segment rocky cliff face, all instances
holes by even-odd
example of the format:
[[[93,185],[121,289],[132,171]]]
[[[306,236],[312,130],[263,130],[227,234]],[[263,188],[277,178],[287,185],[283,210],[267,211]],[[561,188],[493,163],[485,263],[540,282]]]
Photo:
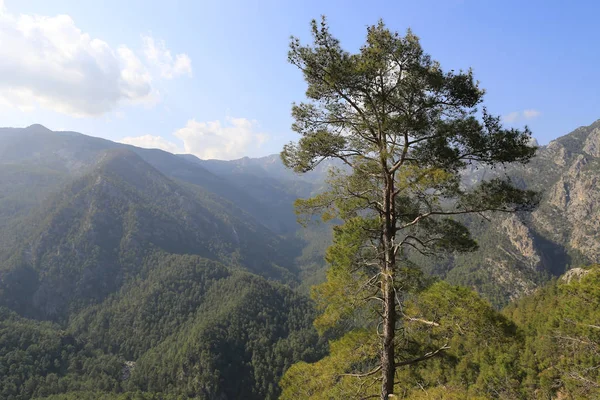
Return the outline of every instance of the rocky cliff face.
[[[526,266],[534,271],[543,268],[542,260],[538,249],[535,242],[535,236],[531,229],[524,224],[516,215],[510,215],[503,220],[500,228],[507,237],[514,250],[510,255],[516,258]]]
[[[539,208],[529,215],[495,215],[490,222],[471,223],[471,228],[480,245],[480,250],[475,253],[455,258],[447,278],[455,283],[465,284],[477,288],[498,306],[532,291],[541,283],[553,276],[558,276],[571,268],[581,265],[600,262],[600,120],[587,127],[582,127],[539,148],[537,156],[526,166],[510,166],[500,171],[488,171],[480,169],[467,170],[463,182],[471,184],[498,174],[510,176],[516,184],[542,192],[542,198]]]
[[[552,143],[547,147],[554,151],[553,157],[543,154],[557,165],[562,167],[559,175],[555,182],[546,190],[544,200],[539,208],[533,215],[533,225],[549,237],[548,238],[569,249],[576,252],[591,262],[597,262],[600,258],[600,189],[599,185],[600,171],[600,127],[598,122],[591,126],[580,129]],[[578,137],[574,147],[571,135]],[[546,148],[542,148],[541,153],[549,152]]]

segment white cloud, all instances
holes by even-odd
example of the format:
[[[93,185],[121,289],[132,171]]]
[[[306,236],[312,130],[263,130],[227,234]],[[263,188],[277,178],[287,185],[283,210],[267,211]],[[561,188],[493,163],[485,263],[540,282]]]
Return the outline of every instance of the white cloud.
[[[541,112],[537,110],[532,109],[528,109],[523,111],[523,115],[526,119],[530,119],[535,118],[541,115]]]
[[[152,87],[153,77],[149,69],[129,47],[123,45],[113,49],[106,42],[92,37],[77,27],[73,19],[66,14],[53,17],[33,15],[13,15],[7,12],[0,0],[0,103],[28,111],[40,107],[75,116],[97,116],[112,110],[121,103],[155,103],[158,98],[156,89]],[[178,55],[171,66],[172,76],[191,70],[191,63],[187,55]],[[162,54],[170,54],[161,41]]]
[[[223,125],[220,121],[198,122],[194,120],[189,120],[185,127],[174,132],[174,136],[182,140],[184,145],[185,152],[195,155],[202,159],[222,159],[229,160],[243,157],[259,147],[268,139],[268,135],[257,131],[257,122],[243,118],[234,118],[228,117]]]
[[[144,54],[149,63],[158,68],[162,77],[167,79],[171,79],[176,76],[186,74],[190,76],[192,73],[191,60],[187,54],[177,54],[174,60],[170,51],[167,49],[164,41],[155,41],[151,36],[142,36],[144,46],[143,48]]]
[[[507,122],[514,122],[519,119],[520,113],[518,112],[512,112],[503,117],[503,119]]]
[[[181,149],[178,145],[167,140],[160,136],[144,135],[145,136],[133,137],[127,137],[120,140],[119,142],[122,143],[144,148],[156,149],[160,149],[172,153],[181,153]]]
[[[126,137],[118,142],[139,147],[161,149],[173,153],[185,153],[192,154],[202,159],[219,159],[228,160],[240,158],[259,148],[268,139],[268,135],[257,130],[257,122],[249,119],[227,117],[224,123],[220,121],[198,122],[192,119],[188,121],[185,127],[176,131],[172,134],[182,141],[183,147],[160,136],[147,135],[135,137]]]
[[[520,120],[527,120],[536,118],[541,115],[540,111],[533,109],[526,109],[528,110],[511,112],[503,117],[503,120],[508,123],[516,122]]]

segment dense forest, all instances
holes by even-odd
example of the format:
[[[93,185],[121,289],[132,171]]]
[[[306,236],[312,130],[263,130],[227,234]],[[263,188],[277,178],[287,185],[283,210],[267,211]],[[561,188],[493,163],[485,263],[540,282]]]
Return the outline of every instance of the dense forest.
[[[155,270],[147,281],[136,283],[126,294],[114,296],[106,305],[91,308],[76,316],[68,327],[23,318],[3,307],[0,329],[0,383],[2,399],[81,399],[278,398],[278,378],[286,370],[281,383],[283,399],[353,398],[357,391],[376,393],[377,388],[354,377],[341,375],[376,355],[376,344],[366,329],[338,339],[332,337],[327,345],[310,326],[314,313],[306,300],[281,285],[271,284],[245,272],[233,273],[223,267],[193,256],[156,258]],[[406,329],[415,343],[426,342],[429,349],[443,344],[448,347],[443,354],[427,362],[399,369],[398,393],[401,398],[479,399],[537,399],[560,398],[588,399],[600,396],[598,385],[600,296],[600,267],[576,269],[499,312],[473,291],[441,282],[427,282],[407,304],[407,316],[420,316],[407,323]],[[223,299],[221,293],[236,293],[235,298]],[[408,348],[406,357],[424,349]]]
[[[408,324],[404,327],[409,336],[409,343],[427,343],[428,348],[448,347],[442,354],[426,362],[401,368],[397,374],[397,394],[400,398],[415,399],[592,399],[600,396],[598,369],[600,362],[600,331],[598,325],[600,305],[600,267],[575,268],[565,276],[546,285],[534,294],[523,298],[500,311],[494,309],[473,291],[441,282],[427,286],[407,303]],[[377,356],[377,347],[368,331],[357,331],[352,335],[330,342],[330,354],[316,363],[301,362],[289,369],[282,379],[283,399],[297,399],[354,398],[358,392],[363,397],[377,394],[379,389],[374,380],[360,379],[349,374],[356,364]],[[407,358],[422,350],[408,347]]]
[[[283,371],[298,360],[314,361],[324,354],[325,346],[311,325],[313,312],[308,301],[288,288],[242,271],[233,271],[217,263],[195,256],[156,254],[150,255],[146,265],[151,269],[147,277],[133,280],[120,291],[108,297],[102,304],[85,308],[80,313],[73,313],[67,325],[26,319],[3,307],[0,340],[2,398],[19,399],[35,398],[73,391],[95,393],[145,392],[204,398],[276,398],[279,391],[277,382]]]

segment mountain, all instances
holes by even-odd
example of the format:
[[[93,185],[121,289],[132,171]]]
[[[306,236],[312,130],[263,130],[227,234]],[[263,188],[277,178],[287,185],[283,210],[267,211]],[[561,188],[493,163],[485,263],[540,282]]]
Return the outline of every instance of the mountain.
[[[266,157],[256,158],[245,157],[240,159],[230,161],[214,160],[201,160],[191,155],[179,155],[187,160],[197,163],[216,175],[224,177],[230,182],[250,195],[261,204],[265,205],[270,210],[271,216],[276,216],[278,223],[270,227],[281,234],[288,234],[296,232],[298,228],[293,206],[296,199],[309,197],[323,190],[326,186],[326,182],[330,168],[343,168],[340,161],[328,160],[318,165],[314,170],[304,174],[295,173],[284,166],[280,159],[279,155],[271,155]]]
[[[600,229],[600,221],[597,216],[600,209],[598,180],[600,173],[600,120],[587,127],[581,127],[570,134],[551,142],[540,156],[546,177],[537,184],[546,186],[546,200],[533,216],[534,225],[551,240],[568,248],[573,254],[573,258],[578,261],[597,261],[600,257],[600,241],[596,240]]]
[[[296,232],[298,228],[293,206],[296,199],[300,197],[308,197],[322,189],[322,183],[305,180],[285,168],[277,156],[273,156],[257,159],[244,158],[239,160],[230,161],[210,160],[201,160],[191,155],[179,155],[184,159],[201,166],[216,175],[226,178],[228,182],[250,196],[253,200],[269,211],[268,224],[269,228],[280,234],[290,234]]]
[[[27,240],[20,239],[22,246],[8,258],[14,261],[2,283],[6,290],[15,287],[14,279],[28,275],[27,291],[20,291],[18,298],[4,295],[4,304],[11,304],[24,314],[53,318],[63,315],[72,305],[73,301],[83,304],[93,301],[100,301],[120,287],[128,279],[144,271],[144,257],[150,252],[157,249],[173,254],[196,254],[270,277],[293,279],[291,273],[280,265],[291,266],[282,252],[286,247],[278,237],[238,209],[224,206],[197,190],[181,185],[166,177],[129,150],[119,149],[104,153],[91,172],[76,179],[47,201],[47,205],[21,224],[23,232],[32,232]]]
[[[481,249],[473,253],[453,255],[436,259],[416,259],[430,273],[441,277],[452,283],[474,288],[498,307],[506,305],[509,301],[530,293],[545,282],[575,266],[600,262],[600,241],[598,237],[600,230],[600,195],[597,182],[600,177],[600,120],[589,126],[584,126],[539,148],[536,157],[527,165],[510,165],[492,170],[476,165],[470,166],[463,175],[465,185],[470,185],[495,176],[508,176],[520,187],[539,191],[542,199],[539,208],[531,214],[513,215],[494,214],[486,215],[486,219],[477,216],[465,219]],[[328,167],[341,167],[336,164],[320,166],[318,171],[299,176],[284,168],[277,155],[255,159],[246,158],[227,162],[212,160],[201,161],[203,166],[216,174],[240,177],[230,180],[240,187],[251,181],[249,175],[265,177],[283,182],[311,182],[314,186],[312,191],[296,192],[299,196],[307,196],[322,189]],[[322,265],[312,269],[312,274],[322,276]]]
[[[95,166],[107,150],[120,149],[129,149],[167,177],[193,184],[231,203],[254,216],[265,226],[275,229],[279,224],[278,219],[282,215],[274,214],[267,204],[263,204],[231,182],[228,177],[216,175],[207,169],[194,157],[177,156],[160,150],[139,148],[73,132],[54,132],[40,125],[33,125],[26,128],[0,128],[0,198],[0,223],[9,221],[12,216],[25,214],[36,204],[52,191],[56,190],[70,178],[79,176]],[[42,185],[36,184],[43,181]]]
[[[212,196],[216,203],[230,204],[276,235],[282,236],[298,268],[303,280],[315,283],[323,276],[324,263],[318,261],[328,243],[329,230],[312,227],[307,230],[299,230],[293,210],[293,201],[299,197],[307,197],[324,189],[327,172],[330,167],[342,168],[336,161],[321,165],[313,173],[298,175],[286,169],[276,155],[254,159],[246,158],[231,161],[201,160],[191,155],[174,155],[158,150],[141,149],[71,132],[52,132],[41,126],[36,125],[23,129],[0,129],[0,216],[0,227],[27,213],[61,185],[93,167],[107,150],[120,148],[129,149],[166,177],[202,190],[206,196]],[[498,174],[506,174],[521,186],[541,191],[543,195],[539,209],[531,215],[491,215],[489,221],[473,218],[468,222],[479,242],[480,251],[472,254],[450,256],[440,261],[419,260],[428,271],[455,283],[474,287],[498,306],[527,293],[545,281],[564,272],[567,265],[577,265],[600,261],[600,246],[594,236],[598,228],[595,179],[599,157],[598,132],[599,122],[583,127],[540,148],[536,157],[527,166],[513,166],[492,170],[473,166],[464,175],[467,185]],[[10,243],[11,235],[0,243]],[[306,248],[315,250],[307,257]]]
[[[488,220],[478,217],[465,219],[480,247],[477,252],[447,257],[440,261],[420,260],[432,274],[437,274],[452,283],[472,287],[489,299],[498,307],[504,306],[509,301],[531,293],[543,283],[573,267],[600,262],[600,241],[598,237],[600,225],[600,195],[597,183],[600,175],[600,120],[589,126],[582,127],[539,148],[535,158],[527,165],[511,165],[493,170],[474,166],[464,174],[464,182],[469,184],[496,176],[508,176],[520,187],[536,190],[541,193],[541,201],[537,210],[530,214],[488,215]]]
[[[269,209],[233,183],[206,170],[201,165],[161,151],[139,149],[70,132],[54,132],[37,125],[25,129],[0,129],[0,194],[1,225],[0,272],[0,398],[25,399],[76,392],[76,398],[97,398],[102,393],[146,392],[216,399],[221,398],[276,399],[280,390],[277,383],[284,370],[296,361],[316,359],[325,350],[312,325],[312,303],[289,288],[298,284],[299,271],[294,261],[301,253],[301,243],[279,235],[263,218]],[[19,368],[4,369],[18,361]]]
[[[328,168],[333,167],[342,168],[335,162],[321,165],[313,173],[298,175],[286,169],[276,155],[254,159],[246,158],[231,161],[201,160],[191,155],[174,155],[158,150],[141,149],[71,132],[52,132],[41,126],[36,125],[23,129],[0,129],[0,211],[0,227],[26,214],[69,180],[94,167],[104,152],[113,149],[129,149],[166,177],[199,190],[219,204],[231,204],[231,208],[244,212],[257,224],[282,237],[289,259],[293,259],[303,281],[315,283],[322,279],[325,266],[321,259],[330,237],[329,230],[318,227],[299,230],[293,210],[293,201],[299,197],[307,197],[324,189]],[[598,122],[588,127],[583,127],[540,148],[536,157],[527,166],[513,166],[492,170],[473,166],[464,175],[466,184],[471,184],[498,174],[506,174],[521,186],[541,191],[543,195],[539,209],[531,215],[490,215],[491,222],[476,218],[467,221],[479,242],[480,250],[472,254],[456,255],[439,260],[418,260],[428,271],[452,282],[475,288],[499,307],[524,294],[529,293],[545,281],[564,272],[567,265],[577,265],[600,261],[600,246],[593,236],[597,229],[595,193],[596,166],[598,162]],[[11,232],[10,238],[0,241],[2,247],[15,239]],[[2,235],[15,229],[4,229]]]
[[[284,168],[278,156],[228,161],[202,160],[190,155],[175,155],[159,150],[142,149],[72,132],[53,132],[38,124],[25,128],[0,128],[0,399],[47,398],[128,398],[275,399],[280,395],[279,379],[293,363],[319,361],[327,352],[327,337],[319,337],[312,325],[315,310],[305,295],[312,284],[323,282],[326,266],[323,258],[331,237],[331,225],[323,224],[299,229],[292,202],[326,189],[327,169],[343,167],[334,162],[322,165],[313,173],[300,176]],[[520,298],[529,299],[538,289],[573,267],[600,262],[599,226],[600,120],[541,147],[530,164],[491,170],[475,165],[464,173],[465,186],[493,176],[507,175],[520,186],[541,191],[543,200],[535,213],[519,215],[498,214],[465,219],[481,249],[473,253],[414,259],[429,274],[477,291],[498,309]],[[495,324],[503,321],[482,299],[472,301],[486,311]],[[457,298],[468,289],[452,289]],[[521,340],[512,330],[510,342]]]
[[[296,173],[284,166],[278,154],[275,154],[264,157],[254,158],[245,157],[240,159],[230,161],[214,160],[200,160],[190,155],[181,155],[188,159],[195,159],[202,165],[209,170],[219,175],[228,175],[236,173],[245,173],[257,176],[267,176],[282,181],[306,182],[321,185],[327,179],[330,167],[343,168],[343,163],[338,160],[326,160],[321,163],[312,171],[302,174]]]

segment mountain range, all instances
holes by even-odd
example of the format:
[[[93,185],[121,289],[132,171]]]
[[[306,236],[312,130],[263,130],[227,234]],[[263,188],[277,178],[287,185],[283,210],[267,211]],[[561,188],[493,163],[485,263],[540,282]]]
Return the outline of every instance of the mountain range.
[[[331,226],[322,224],[302,228],[297,224],[292,202],[299,197],[307,197],[326,188],[327,170],[336,163],[323,164],[310,174],[298,175],[286,169],[277,156],[229,161],[203,160],[191,155],[175,155],[159,150],[143,149],[73,132],[54,132],[38,124],[25,128],[0,128],[0,392],[0,397],[8,399],[40,398],[70,392],[98,399],[96,391],[138,392],[210,399],[276,399],[280,392],[277,382],[288,367],[299,361],[316,361],[327,352],[327,338],[319,337],[312,325],[314,311],[306,293],[310,285],[322,281],[326,267],[323,257],[331,238]],[[426,272],[452,283],[473,288],[498,308],[526,295],[574,266],[600,262],[600,190],[600,120],[540,147],[535,158],[525,166],[508,165],[492,171],[475,165],[463,175],[466,186],[493,175],[508,175],[516,184],[542,192],[542,203],[533,214],[477,216],[466,221],[480,245],[477,252],[430,259],[416,259]],[[19,372],[8,372],[8,365],[18,365]]]

